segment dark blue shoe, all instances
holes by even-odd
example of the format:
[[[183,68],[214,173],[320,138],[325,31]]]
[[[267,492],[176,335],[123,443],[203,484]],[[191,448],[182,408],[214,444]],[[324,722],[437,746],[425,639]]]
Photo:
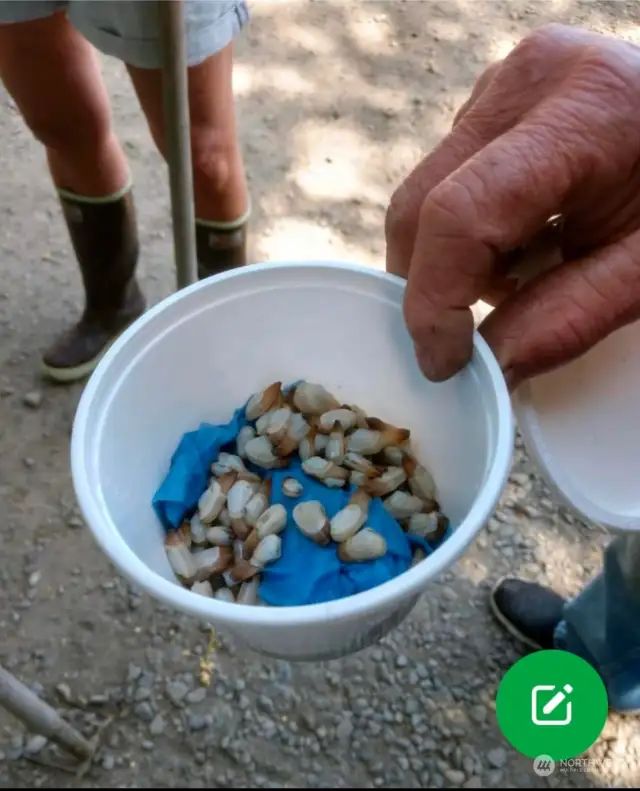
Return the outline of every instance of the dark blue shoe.
[[[495,618],[513,637],[533,650],[549,650],[554,648],[554,632],[563,617],[565,601],[560,595],[536,583],[513,577],[504,577],[495,585],[490,596],[490,608]]]

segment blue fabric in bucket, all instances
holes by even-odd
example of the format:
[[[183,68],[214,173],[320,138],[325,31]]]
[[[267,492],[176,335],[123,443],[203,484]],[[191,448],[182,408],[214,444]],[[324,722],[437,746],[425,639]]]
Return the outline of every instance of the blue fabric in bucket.
[[[329,518],[345,506],[354,490],[351,485],[342,489],[329,488],[304,473],[299,458],[295,457],[286,469],[267,471],[246,465],[264,477],[273,479],[271,504],[283,504],[289,517],[282,535],[282,556],[262,571],[259,596],[265,603],[275,606],[300,606],[332,601],[371,589],[405,572],[411,565],[413,547],[420,546],[429,554],[435,549],[426,540],[406,534],[397,521],[386,511],[380,498],[371,499],[367,525],[384,536],[389,551],[381,558],[366,562],[343,562],[338,556],[336,543],[322,548],[303,534],[294,523],[292,513],[295,506],[304,500],[316,500],[322,503]],[[199,498],[208,485],[211,465],[222,451],[235,453],[235,438],[242,427],[248,423],[243,406],[236,411],[231,421],[225,425],[201,424],[198,429],[184,435],[172,457],[168,474],[153,498],[154,511],[167,531],[174,529],[195,512]],[[288,498],[282,493],[282,481],[288,477],[294,477],[303,484],[302,497]]]

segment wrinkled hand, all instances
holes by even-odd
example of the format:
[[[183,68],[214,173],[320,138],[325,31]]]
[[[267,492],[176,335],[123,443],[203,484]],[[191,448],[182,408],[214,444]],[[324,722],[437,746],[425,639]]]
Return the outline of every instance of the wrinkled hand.
[[[495,352],[512,390],[524,379],[550,370],[580,355],[616,329],[640,317],[640,49],[621,40],[559,25],[550,25],[525,38],[503,61],[482,74],[468,102],[460,110],[450,134],[420,163],[392,197],[386,220],[387,270],[408,279],[403,310],[423,373],[431,380],[442,381],[459,371],[471,358],[473,322],[470,306],[482,299],[497,306],[479,328]],[[515,293],[515,281],[507,277],[513,262],[513,251],[529,243],[555,214],[563,217],[559,240],[564,263],[539,275]]]

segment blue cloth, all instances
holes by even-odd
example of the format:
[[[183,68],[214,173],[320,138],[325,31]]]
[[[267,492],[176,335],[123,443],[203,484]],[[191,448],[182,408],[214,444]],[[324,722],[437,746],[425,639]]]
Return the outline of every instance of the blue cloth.
[[[306,500],[316,500],[322,503],[329,518],[346,505],[354,488],[348,485],[342,489],[330,488],[303,472],[299,457],[294,456],[290,465],[284,469],[266,471],[247,464],[248,468],[258,472],[262,478],[273,478],[271,504],[283,504],[289,517],[282,535],[282,553],[279,559],[265,568],[261,575],[259,595],[268,604],[275,606],[299,606],[331,601],[371,589],[401,574],[411,566],[413,546],[421,546],[428,555],[436,548],[425,540],[406,534],[397,521],[386,511],[380,498],[371,499],[366,525],[383,535],[387,543],[387,552],[382,558],[365,562],[344,562],[338,557],[336,544],[332,542],[326,547],[319,546],[298,529],[292,517],[294,506]],[[195,512],[199,498],[208,485],[211,465],[222,451],[236,453],[235,440],[241,428],[248,424],[243,406],[237,410],[229,424],[216,426],[204,423],[196,430],[184,435],[172,457],[167,476],[153,498],[154,510],[166,530],[175,529]],[[287,498],[282,491],[282,481],[288,477],[294,477],[303,484],[303,492],[300,498]]]
[[[583,590],[579,595],[565,605],[564,618],[557,626],[554,638],[554,647],[579,655],[596,669],[606,687],[611,708],[622,713],[640,713],[640,535],[630,534],[615,538],[605,549],[603,570]]]

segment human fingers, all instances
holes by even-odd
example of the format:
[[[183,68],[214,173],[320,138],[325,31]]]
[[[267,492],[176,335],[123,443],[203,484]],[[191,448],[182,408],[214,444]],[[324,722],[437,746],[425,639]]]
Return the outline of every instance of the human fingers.
[[[490,66],[479,79],[469,101],[458,113],[454,128],[431,153],[422,160],[393,194],[386,215],[385,224],[387,272],[403,277],[407,277],[415,243],[421,206],[431,191],[488,144],[512,128],[564,79],[576,47],[574,42],[568,43],[559,38],[555,28],[551,31],[545,29],[538,31],[522,41],[502,63]]]
[[[472,353],[473,318],[470,308],[492,284],[498,263],[506,253],[527,243],[559,209],[583,176],[573,163],[602,159],[604,142],[590,137],[582,119],[573,117],[572,106],[561,94],[536,107],[522,123],[491,143],[432,190],[422,205],[405,297],[405,318],[416,347],[418,360],[426,376],[435,381],[448,379],[467,363]]]
[[[501,303],[480,325],[480,332],[492,348],[503,370],[511,391],[526,379],[547,372],[580,356],[614,331],[640,317],[640,231],[636,231],[624,239],[601,249],[584,258],[560,265],[531,280],[518,293]]]

